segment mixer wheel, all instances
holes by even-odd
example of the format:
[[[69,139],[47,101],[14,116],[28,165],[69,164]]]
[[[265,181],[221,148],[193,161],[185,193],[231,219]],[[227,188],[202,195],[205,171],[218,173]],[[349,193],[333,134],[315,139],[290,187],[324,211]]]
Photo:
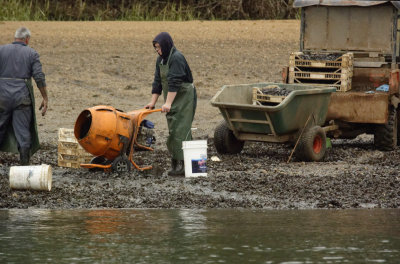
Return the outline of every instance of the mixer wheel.
[[[116,157],[112,163],[112,167],[113,171],[115,171],[119,173],[127,172],[130,171],[131,167],[131,163],[128,159],[127,157],[123,156],[118,156],[117,159]]]

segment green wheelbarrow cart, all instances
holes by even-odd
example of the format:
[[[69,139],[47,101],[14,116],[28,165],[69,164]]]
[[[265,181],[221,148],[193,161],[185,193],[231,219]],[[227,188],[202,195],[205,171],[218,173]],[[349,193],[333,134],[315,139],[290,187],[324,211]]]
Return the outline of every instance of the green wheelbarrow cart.
[[[241,152],[245,141],[272,142],[281,143],[292,143],[294,147],[294,152],[299,159],[305,161],[319,161],[324,158],[326,151],[326,132],[336,130],[338,125],[332,124],[324,126],[331,93],[336,91],[336,87],[323,87],[299,84],[263,83],[255,84],[233,85],[225,85],[211,100],[212,106],[218,107],[224,119],[216,128],[214,134],[214,143],[218,153],[223,154],[237,154]],[[289,91],[288,95],[268,95],[268,89]]]

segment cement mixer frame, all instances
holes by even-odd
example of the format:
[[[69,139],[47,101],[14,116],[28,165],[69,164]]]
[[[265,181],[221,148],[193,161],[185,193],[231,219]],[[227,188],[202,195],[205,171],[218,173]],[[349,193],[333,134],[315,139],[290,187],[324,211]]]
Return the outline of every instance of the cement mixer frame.
[[[110,106],[100,105],[85,109],[78,117],[74,127],[74,133],[80,145],[88,152],[95,156],[89,164],[81,164],[81,167],[92,169],[102,169],[106,171],[115,171],[119,173],[130,171],[132,164],[137,170],[142,171],[152,169],[152,166],[146,166],[140,167],[133,159],[133,154],[135,149],[153,151],[153,148],[140,144],[137,139],[142,122],[147,115],[157,112],[161,112],[161,109],[142,109],[136,110],[126,113]]]

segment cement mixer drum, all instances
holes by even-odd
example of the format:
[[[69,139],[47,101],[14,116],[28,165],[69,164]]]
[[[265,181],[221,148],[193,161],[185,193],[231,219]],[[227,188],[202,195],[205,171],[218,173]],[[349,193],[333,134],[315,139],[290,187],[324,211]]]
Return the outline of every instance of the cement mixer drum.
[[[133,159],[133,152],[136,150],[143,150],[154,151],[151,147],[155,140],[154,135],[154,131],[150,131],[146,126],[152,128],[150,122],[143,119],[148,115],[155,112],[161,112],[161,109],[142,109],[131,111],[126,113],[109,106],[100,105],[86,109],[80,113],[75,123],[74,132],[78,142],[86,151],[96,156],[89,164],[80,164],[83,168],[96,169],[113,170],[119,172],[125,172],[130,170],[132,165],[139,171],[149,170],[153,166],[139,166]],[[141,134],[146,132],[144,138]]]
[[[133,129],[133,124],[128,114],[120,111],[110,106],[97,106],[86,109],[78,116],[74,129],[74,133],[80,145],[88,152],[96,156],[102,156],[109,160],[113,160],[119,155],[125,146],[127,148],[130,142]]]

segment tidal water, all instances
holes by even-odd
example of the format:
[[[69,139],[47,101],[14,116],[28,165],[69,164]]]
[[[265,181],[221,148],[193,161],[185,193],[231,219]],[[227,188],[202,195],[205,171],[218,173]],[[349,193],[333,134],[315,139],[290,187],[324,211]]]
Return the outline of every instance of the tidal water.
[[[0,210],[0,263],[288,263],[292,264],[305,263],[400,263],[400,210],[366,209],[358,210],[260,210],[218,209],[205,210],[157,209],[62,210],[25,209],[27,210]]]

